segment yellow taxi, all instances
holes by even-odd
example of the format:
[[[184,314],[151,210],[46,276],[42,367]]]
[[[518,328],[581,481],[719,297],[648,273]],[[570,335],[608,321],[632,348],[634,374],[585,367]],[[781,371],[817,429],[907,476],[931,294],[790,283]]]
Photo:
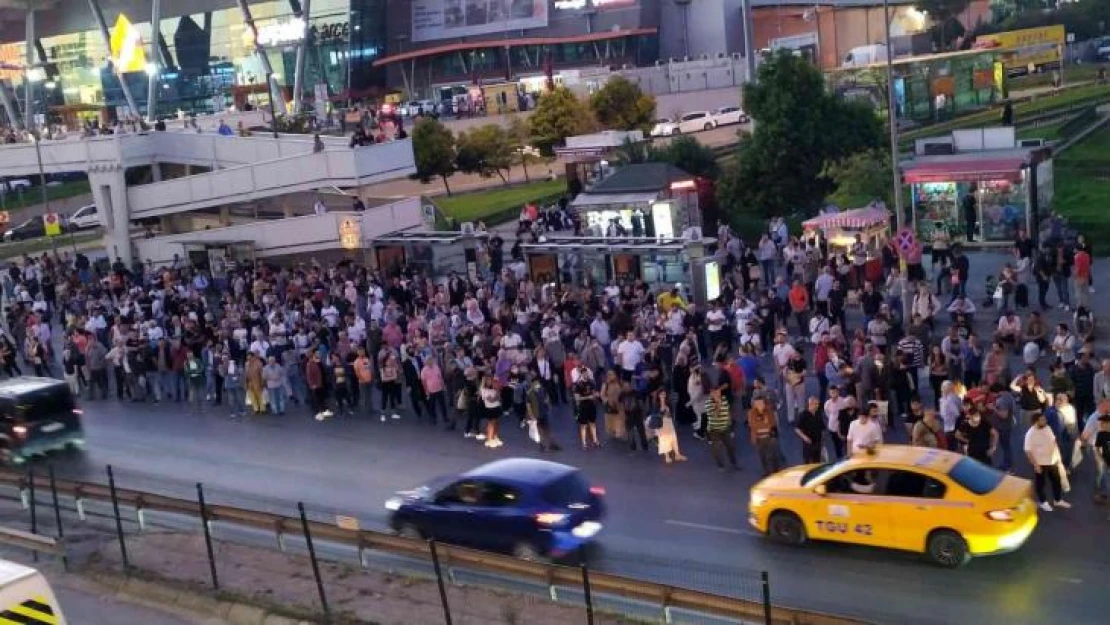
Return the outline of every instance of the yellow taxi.
[[[772,541],[799,546],[810,540],[833,541],[922,553],[934,563],[951,569],[965,564],[973,557],[1011,552],[1022,546],[1037,525],[1037,510],[1029,481],[1005,474],[968,457],[944,450],[904,446],[879,446],[875,450],[832,463],[794,467],[769,476],[751,488],[749,507],[749,523]]]

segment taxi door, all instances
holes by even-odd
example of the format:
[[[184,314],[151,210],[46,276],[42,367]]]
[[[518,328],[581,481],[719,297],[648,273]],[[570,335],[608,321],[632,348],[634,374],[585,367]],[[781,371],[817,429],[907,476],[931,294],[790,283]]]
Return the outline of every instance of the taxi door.
[[[960,529],[960,523],[951,516],[965,512],[969,505],[944,500],[947,487],[941,481],[919,472],[911,470],[896,470],[890,472],[885,487],[885,495],[894,527],[898,548],[920,552],[925,551],[927,535],[938,525]]]
[[[815,500],[811,526],[811,536],[816,539],[872,546],[890,546],[894,540],[888,507],[884,504],[883,487],[885,476],[882,472],[866,469],[857,469],[844,472],[825,481],[826,495]]]

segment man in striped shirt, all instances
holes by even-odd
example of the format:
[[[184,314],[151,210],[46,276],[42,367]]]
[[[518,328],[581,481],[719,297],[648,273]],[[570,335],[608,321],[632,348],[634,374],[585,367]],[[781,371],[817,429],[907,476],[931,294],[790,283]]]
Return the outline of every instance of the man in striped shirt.
[[[737,459],[736,445],[732,430],[732,421],[728,399],[722,391],[725,385],[719,385],[710,392],[706,402],[705,418],[706,422],[706,434],[711,446],[712,455],[720,471],[727,470],[722,455],[726,455],[733,470],[739,470]]]

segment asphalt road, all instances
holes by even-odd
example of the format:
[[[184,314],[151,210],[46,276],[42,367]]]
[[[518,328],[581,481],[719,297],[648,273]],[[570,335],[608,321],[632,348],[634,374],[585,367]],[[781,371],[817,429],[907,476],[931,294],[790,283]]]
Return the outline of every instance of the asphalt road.
[[[615,572],[756,598],[755,571],[769,571],[773,600],[784,605],[863,617],[882,623],[1098,623],[1108,600],[1100,598],[1102,573],[1110,563],[1106,550],[1091,549],[1110,527],[1104,511],[1089,504],[1089,480],[1077,479],[1074,510],[1042,516],[1044,522],[1024,549],[1013,555],[976,561],[958,572],[936,569],[911,555],[819,544],[798,550],[772,546],[746,528],[746,494],[759,468],[751,448],[742,448],[743,472],[722,474],[714,469],[705,445],[689,438],[682,440],[689,463],[665,467],[654,454],[631,454],[621,446],[584,452],[571,445],[556,458],[583,468],[595,482],[607,488],[610,514],[597,565]],[[193,497],[196,480],[205,483],[208,500],[294,514],[296,501],[303,499],[316,515],[355,515],[368,527],[381,526],[386,518],[381,504],[392,492],[496,458],[538,454],[521,431],[509,431],[503,448],[491,451],[468,439],[408,420],[384,423],[363,416],[317,423],[301,413],[234,421],[215,411],[196,416],[175,404],[156,406],[91,402],[84,405],[89,449],[83,456],[61,460],[60,474],[103,482],[105,464],[113,465],[119,486]],[[565,443],[572,442],[569,417],[561,420],[558,432]]]

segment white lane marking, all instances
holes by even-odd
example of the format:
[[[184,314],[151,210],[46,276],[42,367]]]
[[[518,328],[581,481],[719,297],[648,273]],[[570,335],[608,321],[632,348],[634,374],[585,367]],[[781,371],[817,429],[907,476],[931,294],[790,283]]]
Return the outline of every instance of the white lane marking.
[[[664,520],[665,524],[695,529],[740,535],[759,536],[757,532],[751,530],[695,523],[677,520]]]
[[[1063,577],[1057,577],[1057,580],[1063,582],[1071,584],[1079,584],[1083,583],[1083,580],[1079,578]]]

